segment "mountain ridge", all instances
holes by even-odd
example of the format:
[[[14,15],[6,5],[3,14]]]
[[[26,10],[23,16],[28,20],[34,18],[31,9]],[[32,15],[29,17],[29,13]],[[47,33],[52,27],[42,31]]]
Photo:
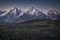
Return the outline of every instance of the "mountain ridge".
[[[24,21],[32,20],[32,19],[39,19],[39,20],[43,20],[43,19],[51,19],[51,20],[56,20],[59,19],[58,16],[60,17],[59,15],[60,15],[60,12],[56,10],[49,10],[48,13],[47,13],[48,15],[47,15],[36,8],[32,7],[27,10],[25,13],[23,10],[19,9],[17,7],[15,7],[7,12],[6,11],[2,11],[2,13],[1,13],[1,11],[0,11],[0,22],[6,22],[6,23],[10,23],[10,22],[24,22]],[[3,14],[2,14],[3,13]],[[4,21],[3,21],[4,20]]]

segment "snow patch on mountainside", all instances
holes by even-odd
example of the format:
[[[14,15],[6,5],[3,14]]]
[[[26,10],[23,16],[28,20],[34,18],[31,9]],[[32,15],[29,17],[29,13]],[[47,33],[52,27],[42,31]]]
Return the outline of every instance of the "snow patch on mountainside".
[[[39,10],[38,9],[34,7],[29,7],[31,8],[26,9],[26,11],[19,9],[15,7],[11,9],[4,12],[5,11],[0,11],[0,23],[1,21],[4,22],[8,23],[9,21],[9,23],[12,22],[21,22],[30,20],[35,19],[41,19],[39,20],[46,19],[57,20],[58,18],[57,19],[58,15],[60,18],[60,11],[59,11],[55,9],[53,10],[49,10],[47,14],[44,14],[47,12],[44,13]]]

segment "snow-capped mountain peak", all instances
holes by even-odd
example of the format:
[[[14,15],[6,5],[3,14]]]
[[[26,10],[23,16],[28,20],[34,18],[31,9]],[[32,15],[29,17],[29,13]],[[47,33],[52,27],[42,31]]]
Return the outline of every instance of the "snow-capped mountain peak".
[[[16,13],[18,10],[18,8],[15,7],[9,11],[12,12]]]
[[[19,9],[16,7],[14,7],[14,8],[5,12],[4,11],[0,11],[1,15],[0,16],[0,20],[2,23],[4,19],[4,22],[7,22],[5,23],[10,22],[22,22],[34,19],[40,19],[40,20],[49,18],[50,19],[54,20],[58,19],[60,19],[56,17],[59,16],[60,17],[60,12],[57,10],[52,10],[48,11],[48,13],[47,14],[49,15],[47,15],[41,12],[41,11],[34,7],[27,8],[29,9],[26,11],[22,11],[24,10]],[[3,13],[3,14],[2,15],[2,13]],[[3,16],[3,17],[2,18],[2,16]]]
[[[48,13],[52,15],[56,15],[60,14],[60,12],[58,10],[54,9],[52,11],[51,9]]]
[[[9,14],[11,14],[15,16],[16,16],[16,17],[21,15],[23,11],[22,10],[15,7],[9,11]]]
[[[59,14],[60,16],[60,12],[58,10],[54,9],[49,11],[48,10],[48,15],[50,19],[54,20],[58,20],[56,19]]]
[[[27,12],[31,14],[34,14],[35,12],[36,11],[34,7],[28,8],[28,11]]]
[[[36,14],[37,16],[38,12],[40,12],[37,8],[33,7],[31,7],[29,8],[28,9],[27,13],[31,15],[35,15]]]

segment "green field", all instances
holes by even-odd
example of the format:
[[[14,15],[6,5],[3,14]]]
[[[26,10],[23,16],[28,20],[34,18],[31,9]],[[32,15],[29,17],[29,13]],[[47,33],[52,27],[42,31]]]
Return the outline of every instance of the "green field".
[[[21,23],[15,24],[15,27],[13,24],[13,26],[5,24],[1,24],[0,27],[0,40],[47,40],[51,39],[49,40],[55,39],[53,40],[58,39],[60,38],[60,22],[50,21],[42,21],[40,22],[35,22],[25,23]]]

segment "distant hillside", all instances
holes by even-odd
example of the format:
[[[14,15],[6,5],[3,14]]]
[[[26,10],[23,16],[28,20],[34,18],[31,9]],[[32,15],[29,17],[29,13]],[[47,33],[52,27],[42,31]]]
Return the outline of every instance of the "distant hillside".
[[[15,25],[24,26],[45,26],[50,27],[48,26],[54,27],[52,26],[56,27],[54,26],[60,26],[60,21],[55,20],[53,21],[48,19],[46,20],[42,20],[34,19],[36,20],[31,20],[20,23],[19,23]]]

